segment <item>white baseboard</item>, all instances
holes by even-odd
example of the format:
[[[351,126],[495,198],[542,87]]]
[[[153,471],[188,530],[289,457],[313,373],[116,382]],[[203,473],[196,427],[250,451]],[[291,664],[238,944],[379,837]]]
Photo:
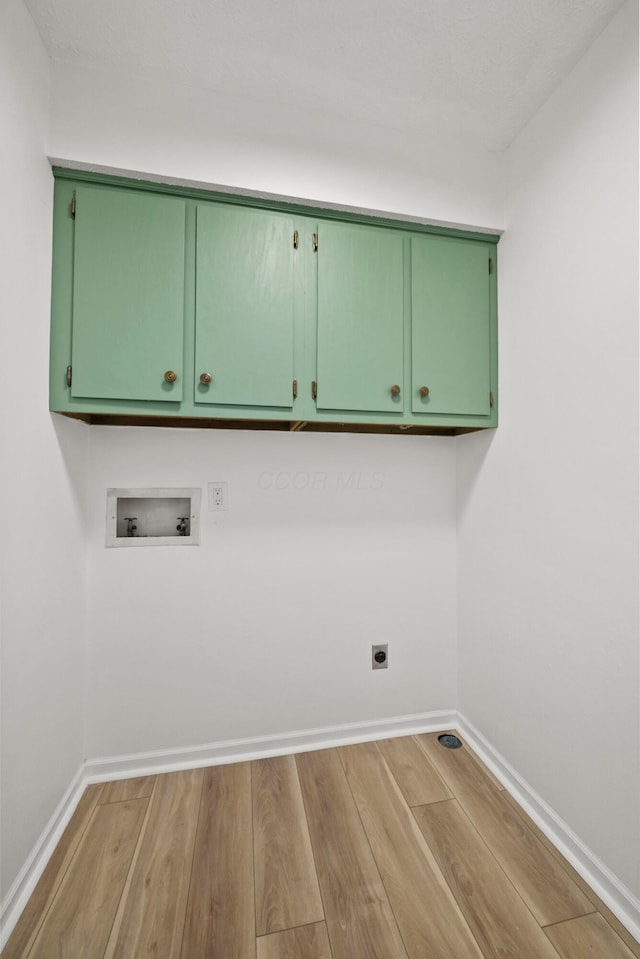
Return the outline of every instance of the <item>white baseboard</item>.
[[[87,785],[143,775],[154,775],[183,769],[238,762],[420,733],[457,729],[503,785],[635,938],[640,940],[640,902],[592,852],[470,722],[455,710],[442,710],[391,718],[214,743],[190,747],[89,760],[79,769],[0,907],[0,950],[5,945],[47,864]]]
[[[87,784],[181,770],[296,753],[380,739],[444,730],[456,726],[457,716],[456,710],[442,710],[350,724],[346,724],[208,744],[191,747],[88,760],[85,765],[85,777]]]
[[[78,770],[1,904],[0,905],[0,951],[4,948],[9,937],[37,884],[80,800],[86,785],[84,763]]]
[[[640,942],[640,901],[583,842],[557,814],[516,771],[510,764],[462,714],[458,714],[457,728],[466,741],[547,837],[609,908],[631,934]]]

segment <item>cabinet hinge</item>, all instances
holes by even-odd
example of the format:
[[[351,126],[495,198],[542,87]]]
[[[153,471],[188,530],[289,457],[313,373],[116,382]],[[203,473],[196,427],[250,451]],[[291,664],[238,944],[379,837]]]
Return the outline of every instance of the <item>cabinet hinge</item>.
[[[311,391],[312,399],[316,400],[317,396],[317,383],[316,381],[312,381],[311,387]]]
[[[298,393],[298,383],[297,379],[293,379],[293,386],[292,390],[294,399],[297,399]]]
[[[313,252],[317,252],[318,248],[318,235],[319,234],[315,233],[312,236],[312,248]]]
[[[75,219],[76,215],[76,197],[74,196],[71,201],[71,205],[70,210],[72,219]]]
[[[72,366],[68,365],[66,369],[66,383],[67,387],[71,388],[72,378]]]
[[[491,257],[490,256],[488,263],[488,270],[489,274],[493,274],[493,261]]]
[[[490,391],[489,396],[490,408],[493,408],[494,404],[494,396],[492,391]]]
[[[298,230],[294,230],[293,237],[293,246],[294,250],[297,250],[299,245],[299,232]]]

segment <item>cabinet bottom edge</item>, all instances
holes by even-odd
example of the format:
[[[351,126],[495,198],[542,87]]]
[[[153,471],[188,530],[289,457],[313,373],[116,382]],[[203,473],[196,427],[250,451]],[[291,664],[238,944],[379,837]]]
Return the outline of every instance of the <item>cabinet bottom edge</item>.
[[[336,432],[454,436],[483,430],[497,428],[493,425],[481,426],[444,426],[406,423],[402,424],[283,420],[215,418],[174,416],[65,411],[51,411],[70,418],[81,420],[88,424],[117,426],[146,427],[252,430],[266,430],[292,432]]]

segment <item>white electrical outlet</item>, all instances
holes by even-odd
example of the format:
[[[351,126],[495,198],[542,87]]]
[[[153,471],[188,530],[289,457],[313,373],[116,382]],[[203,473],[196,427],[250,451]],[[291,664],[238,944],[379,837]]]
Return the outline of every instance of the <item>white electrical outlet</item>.
[[[227,506],[228,498],[226,481],[216,481],[208,483],[209,497],[209,511],[227,511]]]

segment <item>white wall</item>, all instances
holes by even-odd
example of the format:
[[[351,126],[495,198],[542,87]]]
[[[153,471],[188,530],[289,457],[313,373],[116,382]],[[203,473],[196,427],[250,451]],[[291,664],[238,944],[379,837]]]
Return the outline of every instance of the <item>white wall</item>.
[[[87,755],[92,758],[259,736],[450,708],[455,703],[457,666],[455,635],[455,446],[451,439],[431,437],[92,427],[91,438],[89,569],[89,703]],[[202,487],[201,547],[104,549],[107,487]],[[221,513],[208,511],[207,483],[221,480],[228,482],[229,509]],[[388,642],[391,669],[371,671],[371,643]]]
[[[628,3],[510,150],[506,232],[500,246],[501,425],[495,435],[473,435],[458,440],[459,514],[458,556],[460,709],[585,842],[631,890],[640,895],[638,584],[638,149],[637,4]]]
[[[501,157],[481,149],[471,150],[455,128],[448,129],[446,139],[434,136],[430,125],[410,133],[313,110],[253,101],[165,81],[163,77],[148,77],[95,65],[53,61],[52,131],[49,154],[53,157],[302,198],[490,228],[502,227]]]
[[[0,6],[0,188],[2,195],[0,226],[0,342],[4,402],[0,424],[2,528],[0,539],[0,618],[2,665],[2,771],[1,896],[5,895],[82,762],[83,569],[85,549],[78,490],[84,483],[88,432],[82,423],[54,422],[48,410],[48,336],[50,289],[52,179],[45,151],[49,104],[49,63],[32,22],[20,0],[6,0]]]
[[[455,444],[448,438],[163,431],[91,428],[88,728],[85,753],[91,758],[383,718],[456,706],[455,585]],[[438,146],[419,133],[410,141],[391,132],[289,107],[268,106],[93,66],[55,62],[50,156],[125,169],[491,227],[499,223],[497,158],[464,155],[453,142]],[[205,512],[202,547],[191,550],[104,550],[105,491],[109,486],[203,486],[215,479],[228,480],[232,509],[220,520]],[[328,489],[285,491],[259,489],[263,471],[330,476]],[[384,474],[381,489],[348,491],[336,488],[341,476]],[[370,645],[389,640],[392,669],[374,674],[370,668]]]

